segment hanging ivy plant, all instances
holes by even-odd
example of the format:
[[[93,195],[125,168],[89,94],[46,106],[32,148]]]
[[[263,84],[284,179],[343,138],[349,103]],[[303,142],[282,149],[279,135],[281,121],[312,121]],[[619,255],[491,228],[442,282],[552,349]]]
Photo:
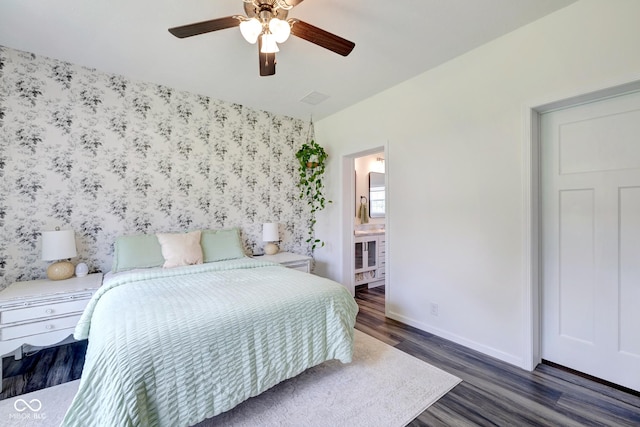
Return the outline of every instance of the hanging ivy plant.
[[[299,164],[299,178],[298,187],[300,190],[300,198],[306,200],[311,209],[308,234],[309,238],[305,241],[310,244],[312,253],[317,246],[323,247],[325,242],[315,238],[316,212],[325,208],[326,204],[332,202],[324,197],[324,188],[323,177],[325,170],[325,162],[328,156],[324,149],[313,140],[308,143],[303,144],[296,154]]]

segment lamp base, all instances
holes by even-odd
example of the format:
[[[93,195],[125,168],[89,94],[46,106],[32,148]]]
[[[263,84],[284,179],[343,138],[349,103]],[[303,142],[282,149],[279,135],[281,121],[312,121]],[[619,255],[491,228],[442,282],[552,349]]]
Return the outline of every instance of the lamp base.
[[[264,250],[265,254],[269,255],[273,255],[277,253],[278,253],[279,249],[277,245],[273,243],[268,243],[264,246]]]
[[[63,280],[71,278],[75,272],[75,267],[71,262],[67,261],[60,261],[50,265],[47,270],[47,277],[51,280]]]

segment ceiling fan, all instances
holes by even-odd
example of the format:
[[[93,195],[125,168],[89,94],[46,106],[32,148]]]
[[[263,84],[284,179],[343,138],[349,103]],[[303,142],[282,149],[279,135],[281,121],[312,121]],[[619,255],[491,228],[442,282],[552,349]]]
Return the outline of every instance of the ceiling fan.
[[[246,16],[236,15],[170,28],[169,32],[179,38],[184,38],[229,28],[239,26],[243,37],[251,44],[258,42],[260,75],[265,76],[274,75],[276,62],[275,55],[279,50],[277,44],[286,41],[291,34],[346,57],[356,45],[352,42],[295,18],[287,19],[289,10],[304,0],[243,0]]]

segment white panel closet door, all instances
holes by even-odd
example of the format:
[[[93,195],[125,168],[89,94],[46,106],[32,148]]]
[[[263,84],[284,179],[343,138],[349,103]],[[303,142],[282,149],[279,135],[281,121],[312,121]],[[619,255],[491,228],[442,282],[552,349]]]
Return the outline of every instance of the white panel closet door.
[[[640,391],[640,93],[633,93],[543,114],[541,122],[542,143],[541,147],[542,225],[542,358],[615,383]]]

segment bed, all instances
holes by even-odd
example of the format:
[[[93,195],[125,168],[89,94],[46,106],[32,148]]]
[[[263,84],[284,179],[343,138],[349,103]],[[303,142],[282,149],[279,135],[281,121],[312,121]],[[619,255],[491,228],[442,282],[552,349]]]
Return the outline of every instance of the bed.
[[[353,353],[353,329],[358,308],[349,292],[336,282],[255,258],[241,257],[170,268],[151,267],[114,271],[106,275],[102,286],[91,300],[75,330],[76,339],[88,338],[87,353],[78,391],[63,421],[64,426],[141,425],[189,426],[226,411],[281,382],[327,360],[336,359],[349,364]]]

